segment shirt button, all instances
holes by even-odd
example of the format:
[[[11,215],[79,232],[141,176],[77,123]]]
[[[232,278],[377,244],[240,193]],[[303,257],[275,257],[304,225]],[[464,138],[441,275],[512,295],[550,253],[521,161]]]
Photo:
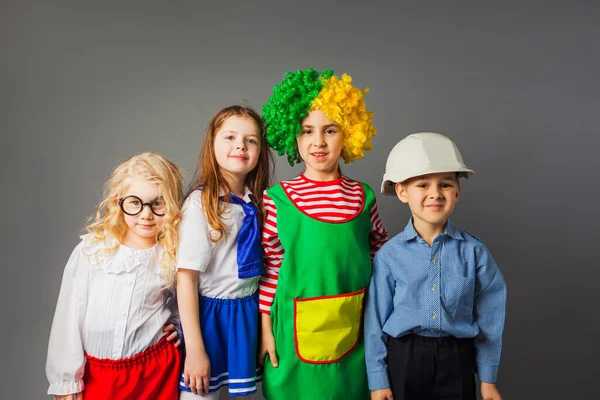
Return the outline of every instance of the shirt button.
[[[436,290],[436,286],[434,284],[432,287],[432,291],[435,291]]]
[[[432,262],[435,263],[439,262],[438,261],[437,258],[432,258]]]
[[[126,312],[121,312],[121,317],[124,318],[126,317]]]
[[[131,281],[128,281],[128,284],[127,282],[128,286],[132,287],[130,286],[133,286],[133,281],[129,280]]]
[[[432,316],[432,317],[434,320],[438,318],[437,314],[434,313]]]

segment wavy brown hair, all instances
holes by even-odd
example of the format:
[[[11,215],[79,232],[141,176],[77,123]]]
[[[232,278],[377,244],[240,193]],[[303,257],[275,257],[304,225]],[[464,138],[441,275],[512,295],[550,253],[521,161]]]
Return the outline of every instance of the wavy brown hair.
[[[161,229],[156,239],[163,250],[161,269],[170,287],[174,282],[174,268],[176,261],[176,250],[179,242],[178,230],[181,219],[181,207],[183,199],[182,183],[183,179],[181,170],[173,163],[158,154],[150,152],[146,152],[131,157],[116,167],[104,186],[104,198],[97,208],[96,212],[90,219],[86,229],[91,235],[94,240],[115,243],[113,247],[101,251],[111,253],[116,251],[123,241],[127,233],[128,229],[122,210],[118,204],[118,200],[127,188],[131,179],[138,176],[145,178],[149,183],[158,185],[161,196],[165,199],[166,209]]]
[[[263,192],[270,186],[274,164],[274,158],[266,141],[265,124],[256,111],[249,107],[234,105],[222,109],[213,116],[207,127],[203,146],[200,152],[193,181],[188,194],[197,189],[202,187],[201,196],[203,208],[208,223],[214,233],[210,235],[211,241],[216,242],[220,241],[222,237],[227,235],[226,228],[219,215],[225,213],[231,190],[216,160],[214,149],[214,143],[216,134],[227,119],[231,117],[239,117],[251,119],[257,126],[260,138],[260,151],[256,167],[248,173],[245,183],[253,194],[255,202],[259,211],[258,216],[262,227],[266,218],[262,196]],[[222,190],[225,194],[225,201],[218,201]]]

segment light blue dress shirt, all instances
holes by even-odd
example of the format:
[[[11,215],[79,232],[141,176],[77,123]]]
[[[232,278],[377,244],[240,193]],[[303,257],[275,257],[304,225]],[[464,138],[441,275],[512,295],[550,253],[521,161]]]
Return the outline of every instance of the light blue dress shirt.
[[[390,388],[387,370],[387,344],[390,337],[398,337],[408,334],[433,337],[452,336],[459,338],[474,338],[477,374],[482,382],[495,383],[500,360],[506,303],[506,285],[503,277],[487,248],[479,238],[457,228],[449,220],[443,234],[438,235],[430,246],[415,231],[411,218],[405,229],[385,244],[376,254],[365,313],[365,352],[369,386],[371,390]]]

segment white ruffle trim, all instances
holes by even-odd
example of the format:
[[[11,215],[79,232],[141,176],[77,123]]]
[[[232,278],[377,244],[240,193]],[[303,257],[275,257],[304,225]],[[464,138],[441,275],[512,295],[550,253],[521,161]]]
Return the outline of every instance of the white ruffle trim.
[[[139,250],[123,245],[113,252],[102,251],[114,247],[114,242],[99,241],[88,234],[81,237],[84,242],[83,252],[89,263],[95,267],[103,270],[107,273],[119,274],[125,272],[130,272],[141,266],[147,266],[150,260],[154,256],[158,257],[157,251],[158,244],[148,249]],[[156,265],[155,272],[161,274],[161,269]]]
[[[47,394],[52,395],[65,395],[74,393],[78,393],[82,391],[84,387],[83,380],[67,380],[69,381],[54,382],[50,383]]]

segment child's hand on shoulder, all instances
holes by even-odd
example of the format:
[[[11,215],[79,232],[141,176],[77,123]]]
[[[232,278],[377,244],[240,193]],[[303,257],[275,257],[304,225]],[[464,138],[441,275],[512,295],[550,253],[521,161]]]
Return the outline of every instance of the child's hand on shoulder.
[[[501,396],[495,384],[481,382],[481,388],[480,386],[481,395],[483,400],[502,400]]]
[[[371,391],[371,400],[394,400],[392,392],[390,388],[386,388],[386,389],[375,390]]]
[[[185,360],[184,369],[184,385],[190,388],[193,393],[198,394],[206,394],[209,392],[210,368],[210,361],[205,350],[192,351],[188,350]]]
[[[165,332],[166,340],[169,342],[175,340],[175,346],[177,347],[180,345],[181,341],[179,334],[176,329],[174,324],[171,323],[167,324],[163,327],[163,332]],[[171,332],[170,334],[168,333]]]

